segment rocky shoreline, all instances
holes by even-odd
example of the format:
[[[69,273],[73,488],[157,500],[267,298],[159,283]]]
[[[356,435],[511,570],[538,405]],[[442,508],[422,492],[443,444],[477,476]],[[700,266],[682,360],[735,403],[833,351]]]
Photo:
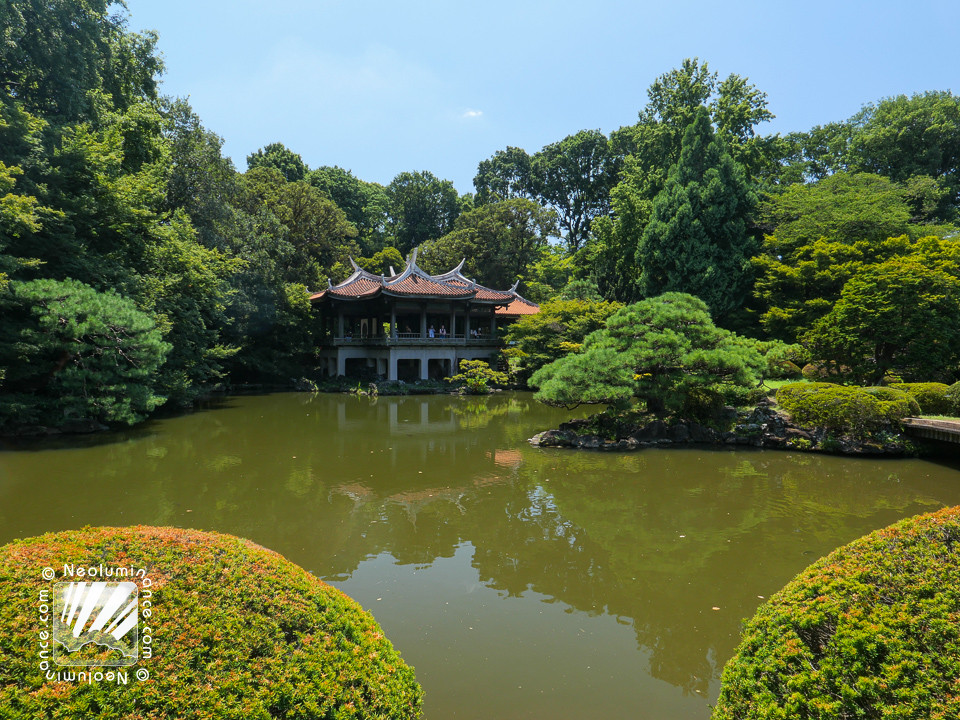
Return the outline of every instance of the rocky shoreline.
[[[544,431],[529,439],[533,446],[608,451],[630,451],[661,447],[687,447],[693,445],[765,448],[853,455],[879,455],[898,456],[915,455],[917,450],[915,445],[901,433],[893,432],[878,434],[868,438],[860,438],[832,433],[823,428],[813,429],[798,426],[767,402],[760,405],[748,413],[738,416],[732,429],[723,431],[698,422],[678,419],[668,421],[654,420],[642,426],[618,427],[615,438],[605,438],[589,432],[591,425],[589,418],[561,424],[558,429]]]

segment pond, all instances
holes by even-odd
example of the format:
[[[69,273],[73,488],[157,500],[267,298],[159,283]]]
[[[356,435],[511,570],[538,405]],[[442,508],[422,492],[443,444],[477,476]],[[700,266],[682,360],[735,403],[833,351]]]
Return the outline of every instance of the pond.
[[[536,404],[528,394],[503,393],[487,398],[428,397],[378,398],[293,393],[231,398],[208,410],[152,422],[123,433],[6,446],[0,454],[0,542],[87,525],[170,525],[233,533],[271,548],[349,594],[374,614],[426,690],[425,717],[429,720],[452,718],[707,718],[718,693],[720,671],[737,644],[741,621],[803,568],[840,545],[904,517],[960,503],[959,465],[919,460],[856,459],[773,451],[714,449],[647,450],[627,455],[531,448],[526,439],[571,415]]]

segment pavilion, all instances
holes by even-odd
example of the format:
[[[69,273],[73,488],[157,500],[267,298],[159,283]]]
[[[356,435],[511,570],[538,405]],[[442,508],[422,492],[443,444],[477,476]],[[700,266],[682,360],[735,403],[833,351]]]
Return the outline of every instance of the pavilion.
[[[516,293],[517,284],[508,290],[498,291],[480,285],[461,274],[464,261],[447,273],[431,276],[416,264],[417,251],[413,250],[404,270],[398,274],[392,267],[390,276],[373,274],[361,268],[351,259],[354,271],[350,277],[335,286],[328,278],[328,288],[309,297],[319,310],[328,341],[320,350],[321,366],[329,376],[371,372],[388,380],[449,377],[458,371],[459,362],[464,359],[482,359],[492,363],[503,344],[498,334],[504,325],[520,316],[537,313],[540,307]]]

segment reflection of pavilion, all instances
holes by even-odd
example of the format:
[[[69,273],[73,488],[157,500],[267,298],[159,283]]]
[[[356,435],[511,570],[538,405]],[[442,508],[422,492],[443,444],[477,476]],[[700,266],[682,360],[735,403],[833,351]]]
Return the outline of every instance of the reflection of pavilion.
[[[376,406],[377,425],[382,426],[384,419],[391,435],[401,434],[408,435],[413,433],[435,435],[454,433],[460,427],[452,405],[442,405],[438,408],[436,402],[416,397],[402,398],[391,398],[386,402],[378,402]],[[341,432],[353,429],[369,428],[369,410],[357,405],[356,401],[343,400],[337,403],[337,420],[338,428]],[[349,416],[356,407],[360,410],[355,420]]]
[[[497,329],[521,316],[538,312],[539,307],[518,295],[515,287],[505,291],[497,291],[477,284],[460,273],[464,263],[444,274],[430,275],[417,266],[415,249],[402,273],[391,272],[391,276],[376,275],[354,265],[355,271],[346,281],[311,296],[310,300],[321,309],[323,325],[332,341],[319,352],[329,375],[357,374],[358,370],[368,368],[390,380],[438,377],[448,377],[457,371],[461,359],[493,360],[502,345]]]

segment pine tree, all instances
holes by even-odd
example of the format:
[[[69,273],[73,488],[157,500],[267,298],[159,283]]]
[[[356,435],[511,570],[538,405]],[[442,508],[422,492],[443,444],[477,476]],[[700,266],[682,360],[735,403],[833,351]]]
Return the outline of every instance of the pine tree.
[[[651,219],[643,232],[636,257],[641,268],[640,291],[646,298],[673,291],[694,294],[706,302],[715,318],[723,318],[742,306],[750,285],[749,259],[756,251],[756,242],[748,231],[746,218],[756,205],[756,196],[748,186],[743,169],[726,151],[722,141],[714,136],[707,109],[702,106],[684,133],[680,159],[671,169],[666,185],[654,200]]]

